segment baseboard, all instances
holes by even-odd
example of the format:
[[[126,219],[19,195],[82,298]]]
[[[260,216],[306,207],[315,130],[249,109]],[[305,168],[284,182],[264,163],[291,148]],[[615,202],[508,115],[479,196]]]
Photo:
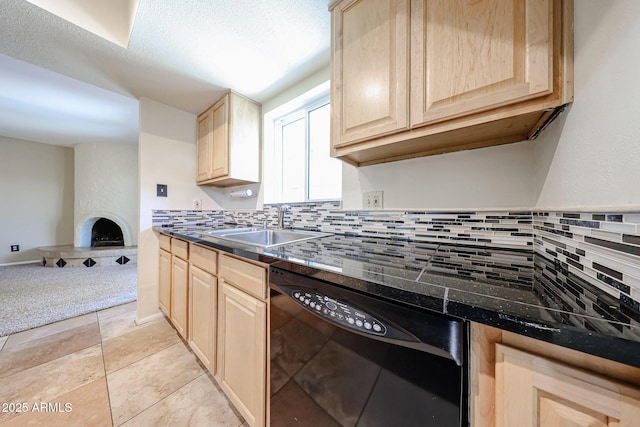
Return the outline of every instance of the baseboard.
[[[153,315],[140,319],[141,318],[136,318],[136,324],[139,325],[147,323],[156,320],[160,319],[164,317],[163,313],[159,311],[159,312]]]
[[[25,261],[9,263],[4,263],[0,264],[0,267],[6,266],[19,265],[37,263],[42,263],[42,260],[31,260],[29,261]]]

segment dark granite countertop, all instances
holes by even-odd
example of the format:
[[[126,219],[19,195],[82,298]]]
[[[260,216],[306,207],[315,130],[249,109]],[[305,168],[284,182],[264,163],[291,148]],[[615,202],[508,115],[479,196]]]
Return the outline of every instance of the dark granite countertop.
[[[599,306],[604,307],[601,315],[594,315],[594,311],[579,312],[557,302],[560,297],[550,293],[534,271],[534,251],[427,243],[337,235],[269,248],[263,248],[239,243],[203,234],[210,229],[167,227],[155,227],[154,230],[250,259],[270,264],[275,267],[315,278],[391,301],[422,308],[506,330],[630,365],[640,367],[640,313],[621,312],[614,301],[609,301],[606,295],[593,295]]]

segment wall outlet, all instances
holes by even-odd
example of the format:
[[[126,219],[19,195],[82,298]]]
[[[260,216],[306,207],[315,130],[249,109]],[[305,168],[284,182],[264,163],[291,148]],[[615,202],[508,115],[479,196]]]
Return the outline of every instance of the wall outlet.
[[[383,209],[383,191],[379,190],[377,191],[363,192],[363,209]]]
[[[194,199],[193,202],[193,210],[194,210],[198,211],[202,209],[202,200],[200,199]]]
[[[11,252],[17,252],[21,249],[19,249],[19,245],[11,245]]]

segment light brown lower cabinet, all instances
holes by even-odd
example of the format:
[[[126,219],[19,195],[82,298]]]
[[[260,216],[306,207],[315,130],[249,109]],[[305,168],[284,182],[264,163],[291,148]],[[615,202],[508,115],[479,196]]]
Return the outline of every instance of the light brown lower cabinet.
[[[163,311],[165,315],[170,316],[171,312],[171,262],[171,253],[160,248],[159,255],[159,308]]]
[[[266,426],[267,396],[267,282],[267,265],[219,253],[212,249],[160,234],[159,285],[160,307],[197,356],[213,375],[225,393],[251,427]]]
[[[606,426],[625,426],[640,425],[640,390],[611,379],[534,354],[496,343],[496,427],[518,426],[523,427],[543,426],[548,427],[575,426],[585,427]]]
[[[230,399],[251,426],[261,426],[265,424],[266,396],[266,303],[242,291],[227,283],[222,282],[219,299],[218,376],[220,385]]]
[[[212,274],[192,264],[189,271],[189,345],[194,352],[211,373],[215,375],[216,371],[216,330],[217,320],[216,316],[217,310],[217,278]]]
[[[222,254],[220,258],[220,279],[218,303],[218,343],[217,378],[220,386],[251,427],[264,426],[266,422],[267,376],[267,315],[266,290],[266,269]],[[262,282],[262,300],[245,291],[254,290],[257,282]]]
[[[472,323],[470,396],[472,427],[553,427],[640,426],[640,369],[512,333]]]
[[[171,314],[170,318],[177,331],[186,341],[188,338],[188,278],[189,265],[187,261],[175,255],[172,255],[171,278]]]

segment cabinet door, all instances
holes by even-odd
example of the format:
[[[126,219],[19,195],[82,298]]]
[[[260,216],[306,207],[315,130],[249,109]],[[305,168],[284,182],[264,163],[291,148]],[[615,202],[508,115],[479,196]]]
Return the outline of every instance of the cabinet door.
[[[198,126],[197,133],[198,137],[197,142],[197,174],[196,181],[199,182],[204,181],[211,178],[212,164],[213,125],[213,120],[212,111],[210,110],[198,117]]]
[[[265,425],[266,397],[266,304],[221,280],[219,292],[218,353],[218,377],[220,385],[227,395],[244,417],[248,424],[254,427]]]
[[[214,105],[211,110],[213,117],[212,123],[213,131],[211,150],[211,170],[210,178],[217,178],[225,176],[229,174],[229,134],[228,130],[229,116],[229,94]]]
[[[184,260],[174,255],[172,256],[171,283],[172,287],[171,298],[171,319],[173,324],[177,330],[184,339],[188,339],[188,331],[187,327],[188,323],[188,263]]]
[[[567,366],[539,356],[498,344],[496,344],[496,427],[518,426],[523,427],[547,427],[574,426],[578,427],[615,426],[635,426],[640,418],[640,390],[592,373]]]
[[[339,147],[372,137],[393,133],[408,128],[408,102],[409,0],[358,0],[341,2],[332,12],[333,31],[332,62],[332,119],[333,145]]]
[[[486,1],[464,0],[411,0],[411,126],[415,127],[471,114],[553,93],[553,56],[554,50],[553,29],[553,17],[554,9],[552,0],[496,0]]]
[[[159,258],[159,307],[167,316],[171,316],[170,306],[171,308],[171,254],[168,252],[160,249]]]
[[[192,349],[212,374],[215,374],[215,335],[217,321],[216,317],[217,285],[217,280],[215,276],[191,264],[189,272],[189,297],[190,303],[189,308],[189,343]]]

